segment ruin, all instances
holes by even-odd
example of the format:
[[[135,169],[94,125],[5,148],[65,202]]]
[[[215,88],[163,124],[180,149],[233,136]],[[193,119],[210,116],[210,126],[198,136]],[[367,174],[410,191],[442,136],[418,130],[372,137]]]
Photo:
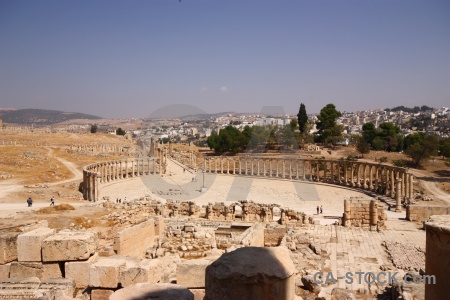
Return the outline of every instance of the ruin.
[[[293,159],[245,157],[229,158],[216,157],[212,158],[205,158],[201,169],[208,173],[253,176],[325,183],[359,189],[396,199],[396,209],[401,210],[402,202],[409,203],[413,198],[413,188],[414,176],[403,168],[378,164],[336,160],[302,159]],[[83,181],[81,185],[84,199],[91,201],[98,201],[98,190],[101,184],[115,180],[119,180],[139,176],[154,174],[165,174],[167,162],[167,149],[156,148],[157,156],[149,158],[138,158],[93,164],[83,167]],[[195,154],[189,160],[193,161]]]

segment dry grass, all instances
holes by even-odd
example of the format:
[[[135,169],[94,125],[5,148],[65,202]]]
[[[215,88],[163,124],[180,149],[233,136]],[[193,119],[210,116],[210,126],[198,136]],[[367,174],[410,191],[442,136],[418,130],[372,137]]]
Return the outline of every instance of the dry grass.
[[[72,223],[76,225],[77,227],[90,228],[95,227],[99,225],[99,223],[96,219],[92,218],[89,218],[81,216],[78,216],[72,219]]]
[[[69,204],[63,203],[64,204],[57,205],[39,209],[38,211],[37,209],[37,213],[42,214],[53,214],[58,213],[62,211],[75,210],[75,209],[76,208]]]
[[[74,145],[93,144],[131,144],[131,142],[123,137],[105,134],[48,133],[12,134],[8,134],[0,133],[0,175],[10,175],[12,179],[20,180],[23,184],[50,183],[71,178],[73,175],[56,157],[62,158],[72,162],[80,167],[92,163],[120,158],[116,155],[108,153],[101,157],[91,156],[84,156],[79,153],[67,153],[68,146]],[[16,143],[16,145],[1,145],[3,140],[7,143]]]

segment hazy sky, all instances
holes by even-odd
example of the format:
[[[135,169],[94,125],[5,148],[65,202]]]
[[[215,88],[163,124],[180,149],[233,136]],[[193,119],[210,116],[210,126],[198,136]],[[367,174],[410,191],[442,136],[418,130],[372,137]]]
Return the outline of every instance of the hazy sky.
[[[54,1],[32,0],[0,0],[0,107],[53,109],[89,113],[107,117],[145,117],[164,105],[181,103],[194,105],[209,113],[225,111],[258,112],[264,106],[281,105],[286,113],[297,113],[301,101],[305,103],[308,112],[317,112],[328,103],[334,103],[341,112],[406,105],[450,106],[450,1],[378,0],[334,1],[194,0],[102,0]]]

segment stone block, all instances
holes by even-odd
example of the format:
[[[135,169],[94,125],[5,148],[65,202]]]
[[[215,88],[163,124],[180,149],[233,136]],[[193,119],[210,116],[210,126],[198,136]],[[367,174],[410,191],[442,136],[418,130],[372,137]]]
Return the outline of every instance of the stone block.
[[[23,262],[41,262],[42,258],[41,252],[42,248],[42,244],[45,239],[55,233],[55,230],[43,227],[42,227],[26,233],[20,234],[17,238],[17,251],[18,261]]]
[[[0,281],[0,299],[37,299],[43,296],[38,290],[40,284],[40,280],[36,277],[29,277],[25,278],[11,278]]]
[[[10,272],[11,263],[7,263],[9,264],[4,264],[0,265],[0,280],[7,279],[9,278]]]
[[[120,274],[126,263],[125,259],[117,258],[109,258],[100,257],[97,262],[91,265],[89,269],[89,279],[91,287],[112,288],[117,288],[120,281]]]
[[[72,279],[60,278],[53,278],[51,279],[47,279],[42,281],[40,285],[38,290],[46,294],[49,299],[59,299],[63,300],[68,299],[73,299],[75,288],[75,284]]]
[[[160,282],[162,277],[163,271],[163,265],[161,259],[145,259],[139,262],[127,261],[126,265],[122,271],[120,275],[120,282],[123,287],[138,283],[155,282]]]
[[[84,288],[88,287],[90,282],[89,278],[90,270],[90,266],[98,260],[99,255],[96,253],[87,260],[81,261],[65,262],[65,277],[73,279],[75,282],[76,288]]]
[[[83,232],[76,232],[68,230],[63,230],[45,239],[42,245],[42,259],[44,262],[63,261],[72,261],[89,259],[90,256],[95,253],[98,245],[98,241],[97,234],[89,231]]]
[[[15,260],[17,260],[17,238],[19,234],[20,233],[13,232],[15,233],[4,233],[0,234],[0,264],[5,264]]]
[[[108,289],[92,289],[91,294],[91,300],[109,300],[111,295],[114,293],[114,290]]]
[[[211,262],[207,260],[189,260],[177,265],[177,284],[178,284],[187,288],[205,288],[205,272],[206,268]]]
[[[62,273],[60,267],[58,263],[50,263],[28,262],[12,262],[10,269],[10,278],[18,278],[33,277],[37,277],[41,279],[58,278],[62,278]]]

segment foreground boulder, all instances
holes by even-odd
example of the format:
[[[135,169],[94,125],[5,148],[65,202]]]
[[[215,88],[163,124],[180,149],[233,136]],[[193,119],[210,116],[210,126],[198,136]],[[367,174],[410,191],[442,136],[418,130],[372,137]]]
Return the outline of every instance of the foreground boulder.
[[[283,247],[264,248],[260,247],[243,247],[229,253],[225,253],[218,259],[206,268],[206,299],[211,300],[253,299],[268,300],[291,300],[295,299],[295,267],[290,257],[289,250]]]

